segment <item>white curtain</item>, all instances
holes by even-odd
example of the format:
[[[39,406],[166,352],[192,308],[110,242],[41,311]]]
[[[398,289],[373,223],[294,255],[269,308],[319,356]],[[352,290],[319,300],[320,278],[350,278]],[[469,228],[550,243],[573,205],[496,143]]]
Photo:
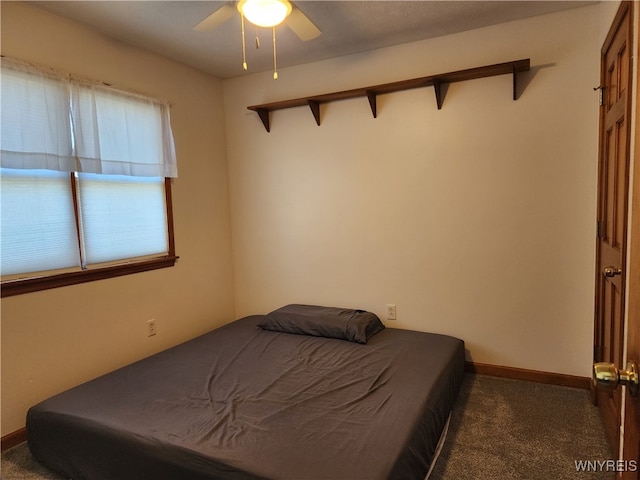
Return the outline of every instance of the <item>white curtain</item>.
[[[168,104],[152,99],[87,82],[61,78],[51,73],[24,66],[3,59],[0,82],[2,106],[1,113],[2,131],[0,137],[1,167],[18,169],[43,169],[105,174],[156,177],[177,177],[175,148],[170,123]]]
[[[73,155],[71,125],[70,120],[69,84],[59,79],[51,78],[36,73],[9,69],[3,66],[1,73],[1,127],[0,141],[3,167],[22,169],[42,169],[62,171],[72,171],[76,168]]]

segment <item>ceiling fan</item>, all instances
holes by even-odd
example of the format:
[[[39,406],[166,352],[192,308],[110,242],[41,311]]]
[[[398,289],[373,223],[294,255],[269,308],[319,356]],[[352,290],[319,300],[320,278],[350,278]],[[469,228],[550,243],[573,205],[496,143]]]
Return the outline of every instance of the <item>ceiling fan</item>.
[[[274,79],[277,79],[275,27],[283,22],[303,41],[310,41],[322,33],[315,24],[298,8],[287,0],[242,0],[227,2],[195,26],[194,31],[209,31],[215,29],[224,23],[237,13],[241,16],[242,28],[243,69],[247,71],[244,24],[245,19],[257,27],[272,28],[274,59]],[[259,47],[259,41],[255,45]]]

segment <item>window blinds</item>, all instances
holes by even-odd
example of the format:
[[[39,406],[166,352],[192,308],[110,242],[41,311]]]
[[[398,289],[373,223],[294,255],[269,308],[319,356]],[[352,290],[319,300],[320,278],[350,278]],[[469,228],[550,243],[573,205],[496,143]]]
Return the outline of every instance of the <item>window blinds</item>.
[[[80,211],[86,264],[93,264],[168,252],[168,238],[166,224],[166,211],[164,185],[164,179],[148,177],[144,178],[134,178],[126,176],[108,176],[92,174],[79,174]]]
[[[31,171],[2,169],[0,177],[0,198],[2,225],[0,240],[1,256],[0,270],[3,276],[29,272],[80,267],[80,256],[78,246],[78,239],[73,206],[73,196],[68,173],[45,170],[39,171],[37,176],[31,175]]]

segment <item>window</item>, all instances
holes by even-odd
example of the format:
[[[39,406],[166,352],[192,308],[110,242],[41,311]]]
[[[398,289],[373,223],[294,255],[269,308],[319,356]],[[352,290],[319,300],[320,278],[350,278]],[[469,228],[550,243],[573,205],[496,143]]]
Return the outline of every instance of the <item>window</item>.
[[[171,178],[178,176],[167,104],[93,83],[71,79],[13,62],[9,66],[4,58],[1,75],[2,117],[0,171],[0,271],[2,275],[2,297],[170,266],[175,263],[171,206]]]

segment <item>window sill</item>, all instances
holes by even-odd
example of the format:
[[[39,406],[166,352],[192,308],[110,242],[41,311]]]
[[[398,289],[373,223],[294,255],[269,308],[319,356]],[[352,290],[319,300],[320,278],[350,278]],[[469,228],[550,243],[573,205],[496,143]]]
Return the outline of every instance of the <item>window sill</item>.
[[[132,263],[98,268],[74,272],[16,280],[2,282],[0,289],[1,298],[17,295],[61,287],[100,280],[174,266],[179,257],[175,256],[164,256],[158,258]]]

